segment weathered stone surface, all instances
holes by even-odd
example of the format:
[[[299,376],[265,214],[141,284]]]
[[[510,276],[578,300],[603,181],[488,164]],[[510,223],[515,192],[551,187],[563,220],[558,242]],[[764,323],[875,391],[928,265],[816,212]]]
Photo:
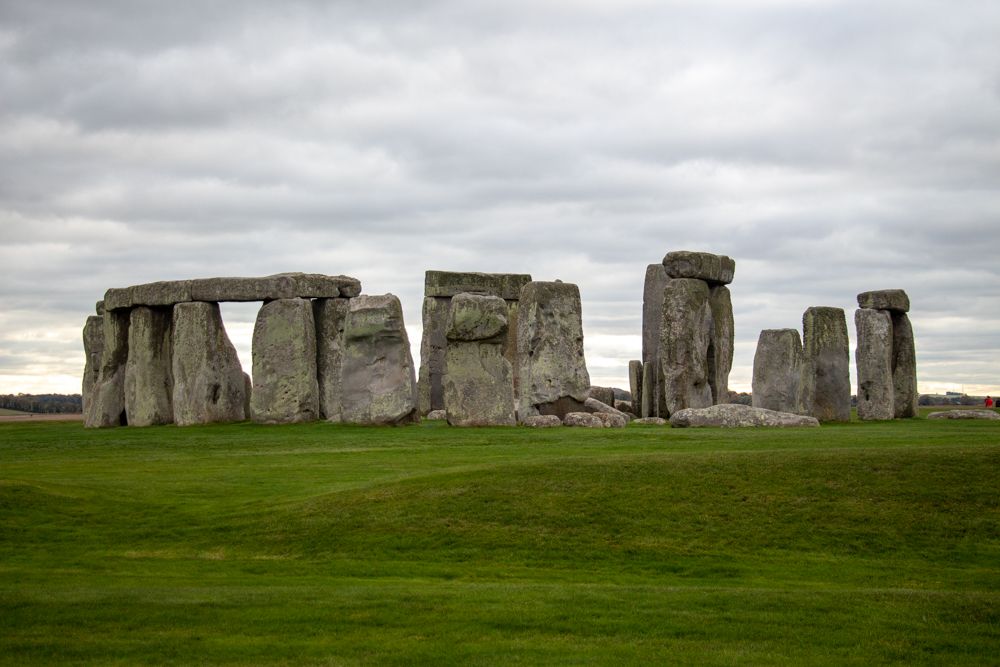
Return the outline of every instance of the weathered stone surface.
[[[452,298],[447,330],[446,372],[444,378],[446,412],[449,424],[460,426],[516,425],[512,371],[509,361],[503,357],[502,345],[506,334],[506,303],[500,297],[462,293]]]
[[[888,310],[900,313],[905,313],[909,311],[910,307],[909,297],[903,289],[890,289],[889,290],[869,291],[857,295],[857,299],[859,308],[865,309]]]
[[[83,413],[87,414],[87,409],[93,393],[93,389],[99,378],[104,345],[103,312],[100,316],[94,315],[87,318],[82,334],[85,356],[85,366],[82,381],[82,405]]]
[[[96,302],[95,307],[95,311],[97,316],[103,317],[105,310],[105,303],[103,299]]]
[[[858,390],[857,395],[857,408],[858,418],[864,420],[886,420],[894,418],[894,394],[892,372],[892,324],[889,312],[881,310],[859,309],[855,313],[855,321],[857,332],[857,346],[856,355]]]
[[[218,303],[192,302],[175,305],[173,311],[172,357],[174,422],[180,426],[222,422],[243,421],[246,417],[246,393],[245,376],[241,368],[237,354],[224,328]]]
[[[294,298],[275,300],[265,303],[261,308],[256,319],[252,340],[253,386],[251,401],[251,418],[255,423],[272,424],[310,422],[319,419],[319,392],[317,376],[317,353],[316,328],[311,301],[305,299]]]
[[[244,387],[244,415],[248,417],[251,415],[251,404],[253,383],[249,374],[243,371]]]
[[[615,400],[613,388],[609,387],[591,386],[589,390],[589,397],[609,406],[613,406]]]
[[[632,424],[662,426],[668,424],[667,420],[659,417],[646,417],[633,420]]]
[[[584,412],[568,412],[563,419],[563,424],[568,427],[604,428],[604,422],[595,414]]]
[[[641,360],[630,360],[628,365],[630,391],[632,395],[632,400],[633,412],[637,415],[641,415],[642,405],[643,383],[643,365]]]
[[[312,302],[313,314],[316,330],[316,360],[320,418],[326,419],[332,422],[339,422],[341,418],[341,370],[343,358],[344,330],[349,303],[348,299],[316,299]]]
[[[713,326],[708,359],[708,378],[712,394],[712,401],[716,404],[728,401],[728,380],[732,365],[734,353],[734,340],[735,336],[734,319],[730,290],[724,286],[711,287],[709,294],[709,304],[712,315]]]
[[[639,403],[642,416],[657,416],[662,409],[662,394],[659,382],[659,352],[662,321],[663,293],[669,278],[662,264],[651,264],[647,266],[644,283],[642,322],[642,389]]]
[[[626,420],[626,422],[630,421],[630,417],[624,412],[612,406],[594,398],[587,398],[584,402],[584,411],[588,411],[592,413],[596,413],[613,414],[621,417]]]
[[[807,368],[803,384],[803,405],[807,412],[821,421],[849,421],[851,412],[850,357],[846,317],[843,309],[828,307],[809,307],[803,315],[803,345]]]
[[[911,418],[917,416],[919,393],[917,387],[917,381],[915,347],[912,326],[907,315],[901,312],[891,312],[893,335],[893,357],[892,361],[894,396],[894,412],[895,418]]]
[[[542,412],[538,407],[542,404],[553,404],[563,398],[581,402],[586,400],[590,384],[584,356],[580,292],[575,284],[556,282],[530,282],[523,288],[519,305],[518,335],[519,415],[524,417]]]
[[[708,377],[708,358],[712,329],[712,316],[709,301],[709,288],[703,280],[679,278],[668,281],[663,291],[663,314],[660,337],[659,366],[660,383],[666,415],[687,408],[700,408],[712,405],[713,400]]]
[[[932,412],[927,415],[927,419],[959,419],[966,420],[970,419],[991,420],[1000,420],[1000,413],[991,410],[981,409],[966,409],[964,410],[953,410]]]
[[[127,424],[124,400],[124,381],[128,352],[128,332],[130,319],[128,311],[116,311],[106,310],[102,318],[102,327],[103,349],[97,381],[93,385],[84,416],[85,426],[91,428],[113,427]]]
[[[351,299],[344,331],[344,352],[342,368],[342,420],[347,423],[368,424],[404,424],[418,421],[415,374],[400,303],[394,294],[380,295],[364,295]]]
[[[808,414],[803,404],[802,382],[807,369],[802,344],[798,331],[794,329],[761,330],[758,341],[753,365],[752,388],[752,401],[753,407],[798,414]]]
[[[173,391],[172,358],[172,307],[152,308],[140,306],[130,310],[128,354],[125,373],[124,390],[127,421],[130,426],[146,426],[173,423],[172,395]]]
[[[422,318],[421,361],[419,373],[419,411],[425,414],[432,410],[445,409],[444,388],[445,358],[447,346],[446,331],[450,307],[450,298],[425,297],[423,303]]]
[[[623,415],[604,412],[591,413],[600,419],[604,427],[609,428],[623,428],[627,425],[629,420]]]
[[[425,271],[425,297],[451,297],[464,292],[471,293],[477,293],[496,296],[506,300],[519,300],[522,287],[532,281],[529,274],[503,274],[468,272],[429,271]]]
[[[447,420],[447,414],[446,410],[432,410],[424,417],[428,420]]]
[[[703,280],[713,285],[722,285],[731,283],[734,277],[735,263],[730,257],[703,252],[679,251],[673,251],[666,254],[662,262],[667,274],[670,278],[687,278]]]
[[[689,408],[681,410],[673,414],[670,419],[671,427],[700,427],[711,426],[727,428],[769,426],[782,427],[819,426],[819,421],[814,417],[799,415],[736,404],[721,404],[698,409]]]
[[[522,425],[534,428],[546,428],[560,426],[562,425],[562,421],[558,416],[552,415],[533,415],[525,418],[521,421]]]
[[[635,418],[635,412],[633,404],[631,401],[619,400],[615,400],[614,407],[618,410],[626,414],[631,418]]]
[[[642,369],[643,373],[642,378],[642,389],[639,415],[643,417],[649,417],[655,415],[659,407],[656,398],[658,391],[657,383],[658,369],[658,363],[655,365],[648,363],[644,363]]]

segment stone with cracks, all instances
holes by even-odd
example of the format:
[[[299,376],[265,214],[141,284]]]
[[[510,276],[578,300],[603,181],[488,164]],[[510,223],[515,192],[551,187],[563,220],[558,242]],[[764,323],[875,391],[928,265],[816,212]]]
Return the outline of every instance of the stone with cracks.
[[[978,420],[1000,420],[1000,413],[991,410],[981,409],[967,409],[965,410],[953,410],[932,412],[927,415],[927,419],[952,419],[969,420],[973,419]]]
[[[105,310],[102,320],[102,330],[103,348],[97,380],[92,387],[84,418],[85,427],[92,428],[114,427],[127,424],[124,397],[124,381],[128,352],[128,333],[130,318],[128,311],[117,311]]]
[[[714,286],[728,284],[733,281],[735,269],[735,261],[728,256],[702,252],[680,251],[673,251],[666,254],[662,263],[668,276],[672,278],[686,278],[702,280]]]
[[[822,421],[850,421],[851,409],[850,356],[846,317],[843,309],[830,307],[809,307],[803,315],[803,347],[807,367],[803,385],[803,405],[807,413]]]
[[[563,421],[558,416],[552,415],[535,415],[524,418],[521,422],[522,425],[533,428],[547,428],[561,426]]]
[[[626,420],[626,422],[630,421],[630,417],[624,412],[610,405],[593,398],[587,398],[583,404],[583,411],[588,411],[592,413],[596,413],[613,414],[621,417]]]
[[[727,428],[768,426],[779,427],[812,427],[819,426],[819,421],[813,417],[736,404],[721,404],[699,409],[689,408],[678,411],[671,416],[670,421],[672,427],[720,427]]]
[[[421,342],[421,363],[419,371],[419,411],[425,414],[432,410],[445,409],[444,388],[445,361],[447,342],[445,334],[450,308],[450,298],[434,297],[424,297],[422,313],[423,332]]]
[[[642,321],[642,369],[641,394],[638,402],[642,416],[656,416],[661,410],[662,404],[658,373],[659,365],[658,360],[662,322],[663,294],[666,285],[670,280],[662,264],[651,264],[647,266],[644,283]]]
[[[858,418],[864,420],[888,420],[894,418],[894,393],[892,371],[892,341],[893,337],[891,316],[888,311],[868,309],[858,309],[855,313],[855,321],[857,332],[857,346],[856,355],[858,390],[857,395],[857,410]]]
[[[798,414],[807,414],[803,402],[802,382],[806,373],[806,365],[801,339],[796,329],[773,329],[760,332],[753,364],[752,387],[752,401],[753,407]]]
[[[447,420],[447,414],[446,410],[432,410],[424,417],[428,420]]]
[[[891,312],[893,336],[893,357],[892,361],[894,398],[894,418],[911,418],[917,416],[919,393],[917,387],[917,382],[915,348],[912,326],[907,315],[901,312]]]
[[[889,290],[868,291],[857,295],[858,307],[864,309],[888,310],[900,313],[905,313],[909,311],[910,307],[909,297],[903,289],[887,289]]]
[[[569,412],[564,416],[563,421],[564,426],[571,427],[604,428],[604,422],[595,414],[584,412]]]
[[[317,299],[312,302],[313,314],[316,330],[316,360],[320,418],[326,419],[332,422],[339,422],[341,418],[341,370],[343,358],[344,330],[350,300],[338,298],[339,299]]]
[[[241,421],[246,418],[246,381],[236,351],[225,330],[218,303],[193,302],[176,305],[173,310],[172,360],[174,422],[180,426],[225,422]]]
[[[402,424],[418,422],[415,373],[399,300],[394,294],[379,295],[363,295],[350,300],[344,332],[344,352],[342,368],[342,420],[347,423],[364,424]]]
[[[632,395],[632,410],[637,415],[641,415],[642,398],[643,390],[643,365],[641,360],[630,360],[628,365],[630,391]]]
[[[130,315],[128,353],[124,384],[126,416],[129,426],[146,426],[173,423],[172,318],[172,308],[153,308],[140,306],[132,309]]]
[[[495,296],[466,293],[462,293],[452,297],[445,335],[450,345],[451,341],[466,342],[487,342],[495,344],[502,344],[506,336],[508,307],[504,300]]]
[[[254,423],[273,424],[309,422],[319,419],[319,392],[317,376],[317,355],[316,326],[311,302],[305,299],[291,298],[274,300],[263,304],[257,316],[252,339],[253,389],[251,397],[251,417]]]
[[[425,297],[452,297],[461,293],[476,293],[497,296],[506,300],[519,300],[522,288],[531,281],[531,276],[526,274],[504,274],[438,271],[429,270],[425,272]]]
[[[87,318],[82,334],[85,356],[85,365],[82,383],[82,405],[83,413],[87,414],[87,409],[93,393],[93,389],[99,378],[104,346],[103,311],[100,315],[94,315]]]
[[[592,414],[600,419],[604,427],[611,428],[623,428],[627,425],[629,420],[623,415],[602,412],[592,413]]]
[[[679,278],[668,281],[663,292],[663,317],[660,331],[659,368],[659,384],[661,388],[663,406],[667,415],[686,408],[700,408],[712,405],[713,400],[708,375],[708,358],[712,328],[712,316],[709,301],[709,288],[703,280]]]
[[[728,380],[733,361],[735,332],[734,327],[734,318],[730,290],[724,286],[711,287],[709,294],[709,303],[712,315],[713,328],[708,359],[708,378],[712,393],[712,399],[715,404],[728,401]]]

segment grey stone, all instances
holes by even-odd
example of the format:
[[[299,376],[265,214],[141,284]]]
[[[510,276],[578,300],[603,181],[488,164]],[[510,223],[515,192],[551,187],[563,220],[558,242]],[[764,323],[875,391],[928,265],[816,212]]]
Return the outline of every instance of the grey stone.
[[[103,299],[96,302],[95,307],[95,311],[97,316],[103,316],[105,311],[105,303]]]
[[[245,378],[236,351],[225,332],[218,303],[190,302],[175,305],[173,311],[172,361],[174,422],[180,426],[211,423],[241,421],[246,418],[246,389]]]
[[[596,386],[590,386],[588,397],[595,399],[600,402],[609,406],[613,406],[615,401],[614,392],[613,388]]]
[[[721,404],[699,409],[690,408],[681,410],[673,414],[670,419],[671,427],[700,427],[711,426],[728,428],[769,426],[780,427],[810,427],[819,426],[819,422],[815,417],[799,415],[736,404]]]
[[[659,382],[659,365],[658,360],[662,322],[663,294],[666,285],[670,280],[662,264],[651,264],[647,266],[644,283],[642,321],[642,386],[639,404],[642,416],[657,416],[662,408],[662,394]]]
[[[491,342],[502,344],[506,337],[508,307],[504,300],[495,296],[466,293],[461,293],[452,297],[445,336],[448,341],[473,342]]]
[[[635,418],[635,412],[634,407],[632,401],[616,400],[613,406],[618,410],[626,414],[631,418]]]
[[[343,359],[344,331],[349,304],[349,299],[315,299],[312,303],[313,313],[316,329],[316,366],[319,395],[319,412],[321,418],[334,422],[341,421],[341,395],[342,385],[341,371]]]
[[[519,300],[521,291],[524,285],[531,282],[531,276],[526,274],[502,274],[467,272],[425,271],[425,297],[451,297],[464,292],[469,293],[477,293],[496,296],[506,300]]]
[[[593,398],[588,397],[584,402],[584,411],[588,411],[592,413],[596,413],[613,414],[623,418],[626,422],[630,421],[630,417],[624,412],[610,405]]]
[[[611,428],[625,428],[629,420],[623,415],[604,412],[591,413],[600,419],[604,427]]]
[[[632,396],[632,401],[633,411],[637,415],[641,415],[643,388],[643,365],[641,360],[630,360],[628,368],[630,389]]]
[[[709,290],[709,304],[712,315],[713,326],[708,359],[708,378],[712,394],[713,404],[722,403],[728,401],[728,380],[734,358],[734,318],[730,290],[724,286],[715,286]]]
[[[861,293],[857,295],[858,307],[864,309],[889,310],[899,313],[905,313],[909,311],[910,307],[909,297],[903,289],[889,289],[888,290],[870,291]]]
[[[642,378],[642,389],[639,415],[643,417],[652,417],[658,410],[658,405],[655,399],[657,392],[656,382],[657,376],[658,364],[654,365],[649,363],[644,363],[642,369],[643,373]]]
[[[910,321],[906,313],[896,312],[891,312],[893,335],[893,357],[892,361],[894,396],[894,412],[895,418],[911,418],[917,416],[919,393],[917,387],[916,363],[914,337]]]
[[[319,392],[317,374],[317,355],[316,326],[311,302],[305,299],[291,298],[274,300],[264,304],[259,311],[256,320],[252,340],[253,386],[251,401],[251,418],[255,423],[272,424],[310,422],[319,419]]]
[[[251,404],[253,384],[250,375],[243,371],[244,385],[244,415],[248,417],[251,415]]]
[[[450,298],[425,297],[423,302],[422,319],[423,329],[421,343],[421,361],[419,373],[419,411],[425,414],[432,410],[445,409],[444,388],[445,358],[447,346],[446,331],[450,306]]]
[[[128,352],[124,384],[125,406],[128,424],[132,426],[146,426],[173,423],[172,395],[173,391],[172,352],[172,307],[154,308],[141,306],[131,309],[130,316]]]
[[[584,412],[569,412],[563,418],[563,424],[568,427],[604,428],[604,422],[595,414]]]
[[[664,287],[659,358],[660,372],[659,379],[666,415],[686,408],[702,408],[712,405],[713,401],[708,375],[708,356],[713,326],[708,285],[702,280],[681,278],[670,280]]]
[[[558,416],[552,415],[535,415],[524,418],[521,422],[524,426],[535,428],[546,428],[560,426],[562,425],[562,421]]]
[[[103,348],[97,380],[92,387],[84,416],[85,427],[92,428],[112,427],[126,425],[127,421],[124,398],[124,381],[128,352],[128,333],[130,318],[128,310],[106,310],[102,318],[102,328]]]
[[[821,421],[850,421],[851,409],[850,358],[846,316],[843,309],[830,307],[809,307],[803,315],[803,346],[807,367],[803,385],[803,405],[807,412]]]
[[[366,424],[405,424],[419,421],[414,369],[399,299],[391,294],[381,295],[363,295],[350,300],[344,332],[344,352],[342,368],[342,420],[347,423]]]
[[[446,410],[442,410],[433,410],[428,413],[425,418],[428,420],[447,420],[447,414]]]
[[[991,410],[981,409],[966,409],[964,410],[953,410],[932,412],[927,415],[927,419],[956,419],[967,420],[971,419],[982,420],[1000,420],[1000,413]]]
[[[99,378],[104,345],[103,313],[99,316],[88,316],[82,334],[85,356],[85,365],[82,382],[82,410],[85,415],[93,393],[93,389]]]
[[[667,420],[659,417],[645,417],[643,418],[636,419],[631,423],[641,425],[651,425],[662,426],[668,424]]]
[[[806,364],[801,339],[797,330],[792,329],[761,330],[758,341],[753,365],[752,386],[752,403],[753,407],[798,414],[809,414],[803,404],[803,394],[802,385],[806,370]]]
[[[666,254],[662,262],[669,277],[674,278],[687,278],[703,280],[713,285],[722,285],[732,283],[734,276],[736,262],[726,255],[717,255],[704,252],[674,251]]]
[[[855,313],[855,321],[857,332],[857,344],[856,355],[858,390],[857,395],[857,410],[858,418],[864,420],[886,420],[894,418],[894,393],[892,371],[892,323],[889,311],[866,309],[858,309]]]

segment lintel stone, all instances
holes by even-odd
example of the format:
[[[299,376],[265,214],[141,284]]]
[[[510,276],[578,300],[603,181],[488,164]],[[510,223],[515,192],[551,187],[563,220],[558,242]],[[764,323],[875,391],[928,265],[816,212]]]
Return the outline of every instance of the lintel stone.
[[[531,276],[527,274],[504,274],[469,272],[455,272],[430,270],[425,272],[425,297],[452,297],[464,292],[485,294],[500,297],[506,300],[519,300],[522,287],[531,281]]]

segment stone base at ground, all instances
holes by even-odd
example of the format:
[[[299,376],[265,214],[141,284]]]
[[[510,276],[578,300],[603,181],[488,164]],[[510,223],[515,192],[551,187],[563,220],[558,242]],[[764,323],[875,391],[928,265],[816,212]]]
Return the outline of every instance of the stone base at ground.
[[[641,425],[653,425],[662,426],[668,424],[667,420],[659,417],[645,417],[643,418],[636,419],[631,423]]]
[[[671,416],[670,422],[673,427],[704,427],[711,426],[728,428],[770,426],[777,427],[809,427],[820,426],[817,418],[735,404],[722,404],[700,409],[690,408],[680,410]]]
[[[563,424],[568,427],[604,428],[604,423],[596,414],[585,412],[571,412],[566,414],[563,420]]]
[[[544,428],[560,426],[562,425],[562,421],[558,416],[552,415],[535,415],[524,418],[521,422],[522,425],[534,428]]]

